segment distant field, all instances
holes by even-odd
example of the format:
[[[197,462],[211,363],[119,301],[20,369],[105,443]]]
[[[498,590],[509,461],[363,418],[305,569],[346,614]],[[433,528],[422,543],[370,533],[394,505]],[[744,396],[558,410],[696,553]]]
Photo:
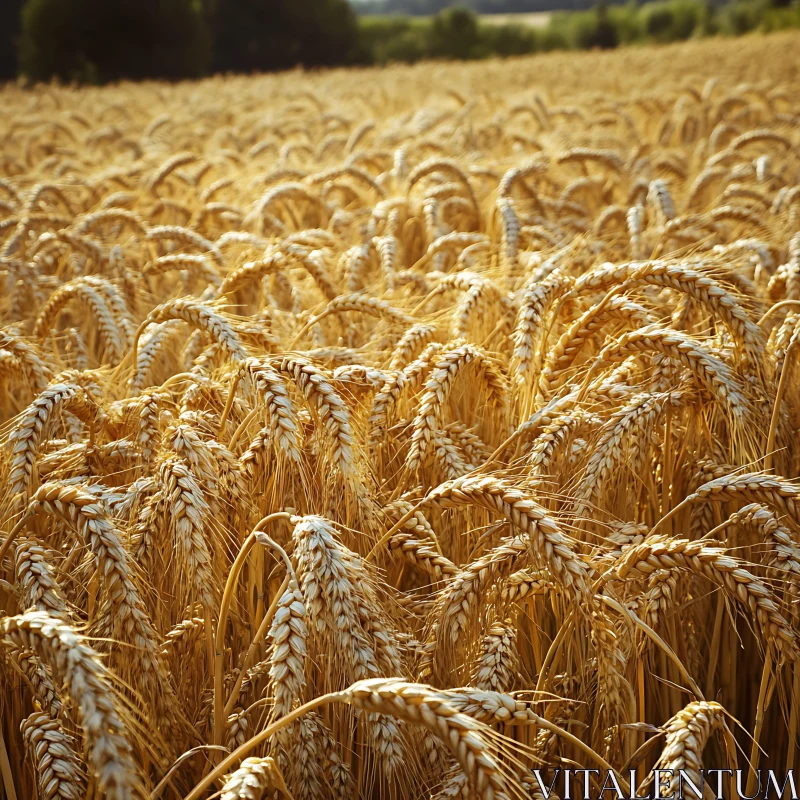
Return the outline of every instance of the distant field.
[[[532,12],[528,13],[490,14],[480,16],[481,22],[492,25],[504,25],[509,24],[522,25],[526,25],[537,28],[542,28],[547,26],[551,17],[551,12]]]
[[[518,25],[526,25],[531,27],[540,28],[547,27],[553,12],[531,12],[525,13],[491,14],[480,15],[481,23],[498,26],[507,24]],[[431,20],[432,16],[407,16],[399,14],[395,15],[364,15],[359,18],[362,24],[380,24],[389,19],[409,21],[413,24],[423,24]]]

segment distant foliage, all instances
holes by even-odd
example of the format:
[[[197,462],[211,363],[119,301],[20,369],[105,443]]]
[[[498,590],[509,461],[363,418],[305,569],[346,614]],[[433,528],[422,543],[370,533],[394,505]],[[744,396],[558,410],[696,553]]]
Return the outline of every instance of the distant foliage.
[[[556,50],[610,49],[633,43],[665,43],[710,35],[739,35],[757,30],[768,31],[800,27],[800,0],[657,0],[653,2],[605,0],[457,0],[397,0],[0,0],[0,80],[13,77],[19,72],[32,81],[60,80],[97,83],[126,79],[201,77],[212,72],[247,73],[336,66],[411,63],[427,59],[467,60],[514,56]],[[547,11],[560,5],[571,9],[552,13],[543,28],[512,20],[500,26],[485,15]]]
[[[707,11],[703,4],[690,0],[674,1],[672,2],[658,2],[650,4],[642,9],[641,16],[643,30],[647,37],[657,42],[665,42],[688,39],[701,27]]]
[[[478,22],[476,16],[464,8],[453,8],[438,14],[432,22],[430,34],[430,48],[432,56],[465,60],[479,56],[480,39]]]
[[[17,60],[16,53],[20,22],[20,14],[24,0],[0,0],[0,80],[16,77],[17,71]]]
[[[428,37],[429,21],[411,17],[378,17],[359,19],[360,40],[362,51],[366,53],[365,62],[370,63],[383,64],[396,62],[413,63],[428,55]]]
[[[597,0],[461,0],[460,5],[480,14],[502,14],[547,12],[561,10],[590,10]],[[353,0],[357,13],[373,15],[380,14],[434,15],[452,6],[452,0]],[[627,0],[611,0],[617,4],[622,4]]]
[[[19,54],[21,72],[34,81],[55,78],[85,82],[107,82],[125,78],[134,79],[160,78],[177,79],[200,76],[206,73],[210,64],[210,35],[200,7],[191,0],[28,0],[23,9]]]
[[[364,57],[359,45],[359,32],[354,12],[347,0],[292,0],[288,2],[259,2],[252,0],[219,0],[213,20],[215,35],[214,67],[219,72],[246,72],[288,69],[296,66],[315,67],[350,63]]]
[[[443,11],[430,18],[415,16],[366,16],[359,19],[363,45],[373,63],[383,64],[395,61],[412,62],[427,58],[449,58],[468,59],[496,56],[510,56],[557,50],[609,49],[626,44],[655,42],[666,43],[708,35],[739,35],[756,30],[770,31],[800,26],[800,1],[783,6],[784,0],[737,0],[721,5],[705,0],[662,0],[640,4],[632,1],[623,5],[610,2],[602,2],[587,10],[554,12],[546,26],[539,28],[523,24],[494,25],[475,14],[465,6],[483,9],[488,3],[498,12],[519,2],[526,2],[529,9],[534,0],[463,0],[465,7]],[[388,0],[389,6],[405,3],[414,8],[436,8],[439,0]],[[365,6],[373,8],[371,0]]]
[[[460,5],[478,14],[525,14],[541,12],[560,12],[591,11],[599,0],[459,0]],[[402,15],[433,16],[451,6],[454,0],[351,0],[358,15]],[[749,12],[761,18],[765,8],[797,8],[798,0],[704,0],[692,0],[686,5],[704,6],[722,11],[727,7],[732,7],[735,18],[742,18]],[[606,0],[606,4],[612,7],[665,5],[658,0],[654,3],[647,0]]]

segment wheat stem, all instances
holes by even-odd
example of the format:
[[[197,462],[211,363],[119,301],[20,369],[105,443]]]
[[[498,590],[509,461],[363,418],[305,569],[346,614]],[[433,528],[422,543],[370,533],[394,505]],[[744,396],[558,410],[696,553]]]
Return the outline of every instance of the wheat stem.
[[[223,744],[225,724],[223,688],[224,672],[223,664],[224,658],[224,643],[228,616],[239,575],[252,548],[259,540],[258,536],[264,528],[274,521],[281,519],[289,520],[293,516],[286,512],[276,512],[261,519],[245,540],[230,569],[223,592],[214,642],[213,674],[214,678],[214,744]]]

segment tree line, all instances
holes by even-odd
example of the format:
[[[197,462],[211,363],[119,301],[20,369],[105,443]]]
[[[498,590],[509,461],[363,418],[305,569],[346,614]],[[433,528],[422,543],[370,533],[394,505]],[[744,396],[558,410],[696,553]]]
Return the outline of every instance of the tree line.
[[[59,80],[96,83],[128,79],[185,79],[221,72],[250,73],[304,67],[381,64],[429,59],[473,59],[494,56],[511,56],[558,49],[608,48],[639,42],[667,42],[705,35],[736,35],[756,29],[800,27],[800,0],[733,0],[721,4],[712,0],[658,0],[644,4],[631,0],[622,5],[595,0],[593,9],[554,13],[545,27],[535,28],[522,24],[488,25],[472,9],[446,7],[429,17],[391,15],[356,17],[349,0],[0,0],[0,79],[21,75],[31,81]],[[546,0],[460,0],[477,8],[480,4],[542,3]],[[447,5],[451,0],[365,0],[388,3],[422,3]],[[581,5],[589,0],[550,0]]]
[[[565,11],[589,10],[596,4],[596,0],[460,0],[459,5],[478,14],[502,14]],[[353,5],[358,15],[388,15],[432,16],[453,5],[452,0],[354,0]],[[623,4],[627,0],[609,0],[614,4]]]
[[[356,17],[348,0],[0,0],[0,77],[8,78],[20,73],[32,81],[60,80],[99,83],[124,79],[178,79],[198,77],[213,72],[279,71],[299,65],[318,67],[364,61]]]

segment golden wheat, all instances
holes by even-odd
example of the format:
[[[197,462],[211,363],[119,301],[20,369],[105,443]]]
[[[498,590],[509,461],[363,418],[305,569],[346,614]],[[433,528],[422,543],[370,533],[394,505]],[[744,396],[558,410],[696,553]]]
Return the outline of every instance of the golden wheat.
[[[625,793],[652,788],[654,768],[681,770],[696,784],[704,765],[733,768],[742,749],[749,797],[760,765],[781,772],[795,765],[800,744],[800,446],[800,99],[792,71],[800,40],[790,34],[498,62],[211,79],[200,84],[0,88],[0,266],[5,290],[0,313],[0,796],[12,798],[453,798],[544,798],[560,767],[611,770]],[[599,797],[605,779],[587,778]]]

